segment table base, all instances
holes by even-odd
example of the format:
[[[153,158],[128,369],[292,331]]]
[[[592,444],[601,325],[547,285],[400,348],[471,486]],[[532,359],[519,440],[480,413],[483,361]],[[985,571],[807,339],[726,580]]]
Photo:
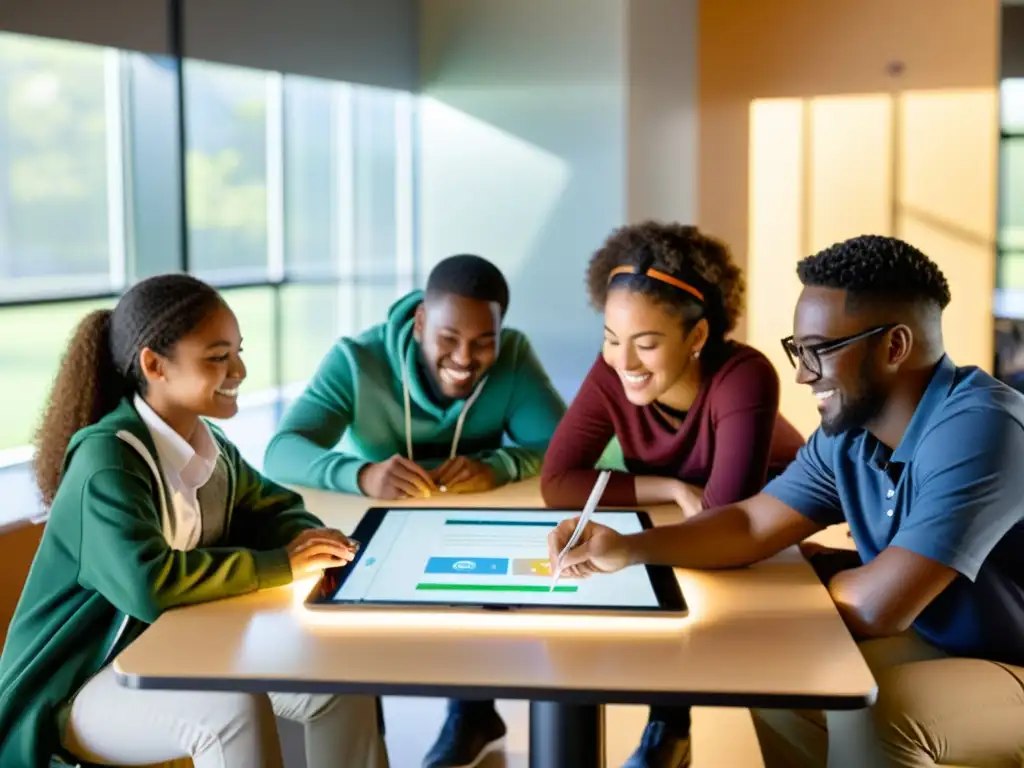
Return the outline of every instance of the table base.
[[[531,701],[529,719],[529,768],[605,768],[604,707],[597,705],[576,705],[545,701]]]

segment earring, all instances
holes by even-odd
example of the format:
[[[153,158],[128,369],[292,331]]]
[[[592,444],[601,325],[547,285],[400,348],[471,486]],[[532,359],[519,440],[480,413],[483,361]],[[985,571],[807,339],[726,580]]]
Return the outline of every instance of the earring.
[[[701,350],[699,349],[695,349],[692,354],[692,358],[696,360],[700,358]]]

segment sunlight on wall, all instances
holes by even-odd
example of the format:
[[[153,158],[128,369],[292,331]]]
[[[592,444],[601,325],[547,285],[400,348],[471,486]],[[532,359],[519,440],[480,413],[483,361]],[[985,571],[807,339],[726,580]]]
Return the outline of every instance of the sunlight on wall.
[[[809,243],[808,252],[815,252],[856,232],[888,232],[892,211],[893,152],[891,134],[893,111],[891,98],[883,95],[817,98],[805,103],[811,129],[809,138],[810,152],[806,195],[810,214],[807,222]]]
[[[428,271],[439,260],[452,253],[473,252],[487,256],[499,264],[510,282],[519,275],[527,263],[537,240],[569,182],[570,167],[562,158],[431,97],[422,97],[419,109],[421,152],[420,195],[421,205],[423,270]]]
[[[767,355],[774,365],[782,381],[780,410],[803,432],[810,425],[804,407],[810,395],[792,385],[792,369],[779,341],[791,332],[793,308],[801,288],[793,267],[802,253],[802,218],[804,161],[802,147],[803,106],[799,99],[756,101],[752,106],[750,118],[749,247],[748,257],[747,342]],[[817,415],[812,406],[810,415]]]
[[[800,288],[794,267],[799,258],[847,237],[868,233],[887,234],[903,238],[925,252],[944,270],[954,297],[943,318],[946,348],[958,365],[974,364],[991,371],[993,355],[992,312],[995,272],[994,254],[996,174],[997,96],[994,88],[957,91],[930,91],[815,98],[754,100],[750,105],[749,176],[748,340],[771,357],[783,380],[781,410],[806,435],[817,426],[818,416],[810,392],[794,383],[792,370],[778,340],[792,332],[792,313]]]
[[[900,211],[896,232],[928,254],[941,266],[951,286],[953,299],[944,316],[944,332],[947,350],[959,364],[975,364],[991,372],[994,355],[993,308],[996,269],[995,258],[998,145],[998,91],[994,90],[907,93],[903,95],[900,145],[903,159],[900,175]]]

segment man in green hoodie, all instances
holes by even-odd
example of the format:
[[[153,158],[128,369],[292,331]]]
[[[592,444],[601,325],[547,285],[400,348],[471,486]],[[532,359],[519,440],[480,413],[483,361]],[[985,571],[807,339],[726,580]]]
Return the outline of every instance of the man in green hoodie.
[[[496,266],[476,255],[456,255],[441,261],[430,273],[425,291],[411,293],[392,305],[386,323],[373,327],[357,338],[342,338],[329,352],[303,394],[288,410],[266,452],[264,471],[279,482],[390,499],[423,497],[444,492],[478,492],[537,475],[549,441],[566,408],[522,333],[501,326],[510,301],[507,282]],[[473,764],[502,741],[506,728],[491,702],[450,702],[448,720],[424,764],[426,768],[451,768]],[[514,445],[505,445],[506,434]]]

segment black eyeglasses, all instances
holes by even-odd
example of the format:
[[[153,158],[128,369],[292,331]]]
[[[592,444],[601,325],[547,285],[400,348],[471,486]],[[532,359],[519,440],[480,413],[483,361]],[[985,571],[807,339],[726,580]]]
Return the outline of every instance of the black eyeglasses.
[[[809,383],[821,379],[822,373],[821,357],[835,352],[849,345],[861,340],[877,336],[894,328],[896,324],[887,324],[874,327],[853,335],[821,342],[816,344],[802,345],[796,343],[793,336],[785,337],[781,342],[789,360],[795,369],[800,363],[814,378]]]

